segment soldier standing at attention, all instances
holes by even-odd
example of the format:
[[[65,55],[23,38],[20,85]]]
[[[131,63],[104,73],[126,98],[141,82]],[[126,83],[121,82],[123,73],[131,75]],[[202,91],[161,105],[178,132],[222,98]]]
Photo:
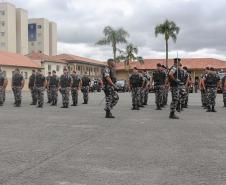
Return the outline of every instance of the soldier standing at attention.
[[[209,72],[204,79],[205,89],[207,93],[207,112],[216,112],[215,107],[216,101],[217,87],[221,86],[220,85],[220,78],[216,73],[214,69],[215,68],[210,68],[210,70]]]
[[[52,72],[52,76],[51,76],[47,85],[47,89],[48,87],[51,95],[52,104],[50,105],[55,106],[57,105],[58,95],[59,83],[59,79],[56,74],[56,72],[54,69]]]
[[[72,76],[71,74],[72,78],[72,84],[71,93],[73,104],[70,106],[77,106],[78,100],[78,92],[80,88],[81,83],[81,79],[80,78],[76,73],[76,71],[73,71]]]
[[[0,106],[4,106],[3,105],[5,101],[5,90],[7,86],[8,82],[7,78],[5,77],[3,72],[2,71],[1,66],[0,69]]]
[[[175,111],[178,105],[179,101],[179,91],[178,84],[179,86],[178,73],[178,65],[180,65],[180,63],[181,59],[177,58],[174,59],[174,64],[169,70],[169,81],[171,89],[172,97],[172,101],[170,107],[170,114],[169,118],[172,119],[178,119],[180,118],[175,115]]]
[[[143,103],[144,97],[144,89],[145,79],[142,73],[142,71],[139,71],[140,79],[139,83],[138,84],[139,89],[140,93],[139,103],[139,107],[144,107]]]
[[[37,96],[38,108],[42,108],[44,103],[44,91],[46,87],[46,85],[47,85],[45,76],[43,75],[41,69],[39,69],[36,74],[36,78],[34,86],[35,86],[35,90],[37,94]]]
[[[222,87],[223,97],[224,107],[226,107],[226,72],[225,75],[222,79],[221,84],[222,82]]]
[[[141,76],[140,75],[137,68],[135,67],[134,66],[133,72],[129,79],[129,89],[131,90],[132,100],[132,110],[139,110],[140,93],[139,85]]]
[[[153,85],[152,85],[154,81],[155,98],[156,108],[156,110],[162,110],[161,107],[162,109],[163,102],[164,92],[166,79],[166,75],[162,68],[162,65],[161,64],[157,64],[157,69],[153,72],[153,76],[151,82],[151,89]]]
[[[51,103],[52,102],[51,98],[51,94],[50,89],[47,85],[46,89],[47,87],[47,99],[48,99],[47,103]],[[47,84],[49,84],[49,81],[51,77],[51,72],[48,72],[48,76],[46,78]]]
[[[168,90],[169,92],[168,85],[168,72],[167,68],[163,65],[162,66],[162,70],[165,74],[166,78],[165,82],[165,86],[163,92],[163,101],[161,107],[165,107],[167,105],[168,99]]]
[[[144,77],[143,92],[144,90],[143,95],[144,93],[143,97],[144,95],[143,100],[143,105],[147,105],[148,101],[149,90],[150,80],[150,76],[146,70],[143,70],[142,72]]]
[[[108,63],[108,66],[104,69],[103,74],[103,85],[104,85],[103,89],[105,93],[106,103],[105,109],[106,113],[106,118],[116,118],[112,115],[111,111],[113,108],[117,103],[119,99],[119,97],[115,90],[116,88],[115,84],[116,80],[114,69],[115,67],[115,61],[113,59],[109,59],[107,63]]]
[[[207,94],[205,85],[204,80],[206,76],[209,72],[209,67],[206,67],[204,74],[201,76],[200,85],[201,96],[202,106],[204,109],[207,109]]]
[[[36,76],[36,71],[34,70],[32,70],[32,75],[29,77],[29,81],[28,86],[30,90],[32,99],[32,103],[29,105],[36,105],[37,103],[37,97],[34,85],[35,84]]]
[[[82,77],[81,84],[81,90],[83,94],[84,103],[82,104],[88,104],[89,92],[91,80],[90,79],[87,75],[87,72],[84,73],[86,74]]]
[[[60,91],[62,95],[62,102],[63,106],[60,108],[68,108],[69,104],[69,99],[70,91],[72,80],[71,76],[68,73],[68,72],[67,68],[64,68],[63,73],[63,75],[61,75],[60,80]]]
[[[18,68],[16,68],[13,75],[12,80],[12,88],[14,95],[15,101],[15,105],[16,107],[20,107],[21,106],[22,90],[24,86],[24,84],[25,82],[23,77]]]

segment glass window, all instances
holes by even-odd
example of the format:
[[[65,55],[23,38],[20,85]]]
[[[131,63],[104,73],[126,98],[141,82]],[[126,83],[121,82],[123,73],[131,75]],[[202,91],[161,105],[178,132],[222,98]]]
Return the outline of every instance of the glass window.
[[[5,26],[5,22],[3,20],[1,23],[1,26],[5,27],[3,26]]]
[[[43,27],[41,25],[37,25],[37,28],[40,29]]]
[[[0,35],[3,36],[5,35],[5,32],[0,32]]]
[[[5,15],[5,11],[4,10],[0,10],[0,15]]]
[[[51,65],[48,65],[48,71],[51,72]]]

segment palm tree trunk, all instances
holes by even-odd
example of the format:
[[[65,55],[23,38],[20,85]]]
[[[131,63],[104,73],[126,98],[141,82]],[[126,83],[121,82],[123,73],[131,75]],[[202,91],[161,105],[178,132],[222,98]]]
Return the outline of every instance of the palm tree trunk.
[[[117,51],[116,46],[115,44],[112,45],[113,49],[113,54],[114,60],[116,63],[116,49]]]
[[[168,40],[166,40],[166,66],[168,69]]]

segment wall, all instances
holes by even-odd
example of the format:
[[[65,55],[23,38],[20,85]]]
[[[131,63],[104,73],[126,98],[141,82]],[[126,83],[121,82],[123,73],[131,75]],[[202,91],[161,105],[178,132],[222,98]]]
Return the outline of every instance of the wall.
[[[48,74],[48,72],[53,72],[51,71],[56,70],[57,75],[59,76],[63,74],[63,70],[65,66],[66,68],[67,64],[65,63],[59,63],[55,62],[43,61],[42,64],[42,68],[44,68],[44,75],[47,76]],[[59,70],[57,70],[57,66],[59,66]],[[51,66],[51,68],[50,70],[48,66]]]
[[[57,24],[53,22],[50,22],[49,25],[49,54],[50,56],[57,55]]]

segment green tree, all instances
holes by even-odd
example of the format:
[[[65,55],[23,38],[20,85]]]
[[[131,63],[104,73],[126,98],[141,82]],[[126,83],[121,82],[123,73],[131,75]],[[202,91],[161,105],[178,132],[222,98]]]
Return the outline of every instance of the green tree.
[[[172,21],[166,20],[164,23],[160,24],[155,27],[155,35],[156,37],[160,34],[164,35],[166,48],[166,66],[168,69],[168,52],[169,48],[168,43],[170,38],[172,38],[172,39],[175,43],[177,39],[177,35],[179,34],[180,28]]]
[[[99,45],[111,45],[113,50],[113,55],[115,62],[116,60],[117,48],[117,44],[123,43],[127,43],[127,42],[126,38],[130,36],[129,35],[128,32],[123,29],[124,28],[115,29],[110,26],[108,26],[104,28],[103,32],[105,37],[97,42],[96,44]]]

